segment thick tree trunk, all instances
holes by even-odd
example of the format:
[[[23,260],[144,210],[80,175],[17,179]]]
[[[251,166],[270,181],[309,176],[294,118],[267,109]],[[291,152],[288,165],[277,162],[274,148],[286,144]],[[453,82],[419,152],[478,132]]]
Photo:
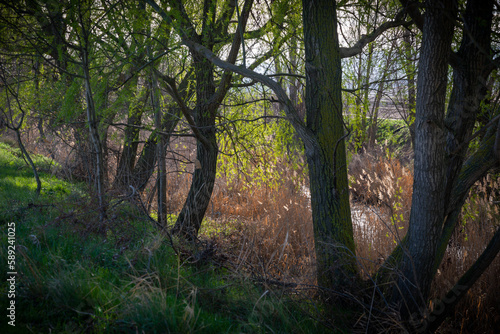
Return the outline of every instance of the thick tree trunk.
[[[350,213],[345,146],[345,132],[342,111],[340,53],[337,32],[336,5],[334,1],[324,0],[303,0],[303,12],[306,65],[306,112],[307,126],[318,144],[311,152],[306,152],[309,170],[315,244],[317,260],[318,284],[326,288],[337,290],[344,289],[351,283],[356,271],[352,221]]]
[[[444,208],[445,200],[444,195],[445,159],[445,138],[444,119],[448,64],[457,5],[454,0],[448,0],[437,3],[430,1],[426,1],[426,12],[419,66],[415,128],[415,145],[414,184],[410,220],[407,238],[407,248],[403,255],[403,261],[401,265],[401,275],[395,295],[405,306],[402,311],[404,317],[416,312],[426,305],[427,298],[434,273],[434,260],[441,233],[441,228],[444,217]]]
[[[465,21],[463,37],[460,48],[457,52],[453,66],[453,87],[449,103],[447,115],[445,120],[446,128],[449,129],[446,146],[448,155],[447,161],[446,190],[445,198],[450,199],[452,190],[458,178],[469,147],[467,140],[471,136],[477,117],[481,110],[481,103],[487,95],[487,79],[493,69],[490,65],[490,55],[484,52],[490,49],[493,6],[494,0],[468,1],[464,17]]]
[[[209,148],[200,143],[197,144],[197,154],[196,158],[199,164],[195,169],[191,186],[187,198],[174,227],[174,232],[182,235],[190,239],[197,237],[200,228],[212,194],[215,181],[218,150],[216,140],[215,131],[212,133],[206,133],[205,136],[212,144]]]
[[[447,155],[446,166],[444,216],[445,217],[434,261],[434,275],[441,262],[452,234],[458,222],[459,216],[471,186],[491,169],[496,163],[492,150],[494,135],[491,131],[485,136],[479,149],[464,163],[467,154],[468,142],[483,101],[485,97],[485,84],[492,69],[489,57],[484,51],[490,49],[490,43],[492,12],[492,0],[486,2],[468,1],[464,18],[466,31],[463,35],[459,51],[455,54],[453,62],[453,87],[448,106],[448,110],[445,122],[445,127],[448,132],[446,146]],[[392,255],[393,260],[400,258],[402,250],[399,245]],[[404,248],[407,244],[406,237],[402,243]]]

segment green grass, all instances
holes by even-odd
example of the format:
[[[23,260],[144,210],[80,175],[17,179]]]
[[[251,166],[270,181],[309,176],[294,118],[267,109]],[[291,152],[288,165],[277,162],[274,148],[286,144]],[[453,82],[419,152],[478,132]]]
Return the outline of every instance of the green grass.
[[[98,222],[98,217],[81,185],[66,182],[51,175],[50,170],[57,167],[50,160],[36,156],[32,156],[41,173],[42,191],[38,199],[33,196],[36,186],[31,170],[23,160],[18,150],[0,142],[0,238],[3,245],[0,250],[1,308],[5,310],[7,306],[7,222],[16,223],[16,268],[17,274],[16,297],[16,330],[2,322],[1,333],[259,333],[319,333],[328,331],[302,311],[303,305],[276,291],[271,291],[252,282],[247,276],[212,263],[192,264],[187,254],[197,250],[191,245],[175,241],[182,254],[177,256],[166,237],[161,235],[135,208],[125,202],[115,205],[109,215],[115,217],[103,225]]]

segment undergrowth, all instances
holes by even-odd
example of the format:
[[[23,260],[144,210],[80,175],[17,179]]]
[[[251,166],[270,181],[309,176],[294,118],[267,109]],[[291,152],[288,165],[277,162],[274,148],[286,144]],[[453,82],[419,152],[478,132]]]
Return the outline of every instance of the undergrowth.
[[[332,314],[322,312],[315,284],[315,256],[307,171],[299,156],[293,149],[278,157],[264,151],[250,151],[258,160],[240,164],[236,158],[221,156],[219,164],[233,165],[235,173],[220,173],[201,230],[199,243],[186,243],[162,233],[126,195],[121,195],[111,201],[108,221],[99,224],[92,200],[81,186],[59,180],[53,176],[59,168],[49,160],[36,157],[36,163],[42,171],[42,194],[35,203],[32,195],[36,187],[31,171],[14,148],[0,143],[1,224],[16,221],[18,280],[19,324],[32,331],[112,333],[125,332],[164,333],[169,332],[236,333],[308,333],[350,331],[354,321],[362,332],[369,319],[365,313],[341,307]],[[391,147],[377,148],[350,156],[349,177],[351,192],[351,206],[359,268],[364,280],[376,271],[407,232],[411,203],[413,175],[410,159]],[[499,221],[498,200],[500,185],[497,177],[491,175],[474,186],[463,210],[461,225],[457,229],[433,283],[431,296],[440,299],[484,249]],[[500,324],[500,291],[496,282],[500,269],[500,260],[496,259],[457,307],[453,316],[442,325],[440,332],[489,332]],[[189,189],[191,176],[187,165],[181,173],[169,173],[168,202],[170,222],[174,222]],[[387,313],[377,321],[392,329],[401,329],[397,317]],[[154,185],[143,194],[143,200],[154,218]],[[6,250],[1,248],[2,264],[5,268]],[[266,178],[273,178],[273,183],[266,183]],[[7,238],[4,227],[1,238]]]
[[[1,333],[43,332],[66,333],[198,333],[309,333],[326,332],[327,328],[308,315],[311,305],[292,297],[282,288],[268,286],[240,268],[208,241],[191,244],[171,239],[159,230],[132,204],[125,199],[117,199],[110,202],[109,218],[104,224],[98,223],[98,215],[91,200],[79,186],[59,180],[46,172],[41,172],[42,194],[36,201],[32,195],[36,185],[33,176],[17,150],[0,143],[1,196],[0,209],[2,245],[7,245],[7,222],[16,222],[16,326],[14,331],[2,321]],[[7,271],[1,272],[2,308],[7,309]],[[3,246],[0,250],[1,268],[7,268],[7,249]],[[41,170],[45,164],[51,161],[37,160]]]

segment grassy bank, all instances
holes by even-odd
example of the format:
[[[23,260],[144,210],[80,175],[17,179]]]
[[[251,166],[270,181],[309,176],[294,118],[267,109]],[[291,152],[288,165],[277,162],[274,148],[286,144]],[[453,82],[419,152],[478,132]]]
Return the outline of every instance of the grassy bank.
[[[184,244],[174,239],[174,249],[168,237],[163,234],[128,201],[117,199],[110,204],[109,219],[104,225],[99,223],[90,198],[83,187],[60,180],[51,174],[57,167],[49,160],[36,157],[36,164],[41,171],[42,189],[41,195],[36,201],[33,195],[36,184],[32,174],[18,150],[0,142],[0,214],[2,246],[7,244],[7,223],[15,222],[16,314],[16,326],[14,330],[2,321],[1,333],[143,333],[256,333],[260,332],[289,333],[332,332],[308,315],[311,305],[291,298],[281,289],[272,289],[264,283],[258,283],[242,270],[237,270],[226,257],[214,251],[212,243]],[[2,309],[7,309],[7,270],[1,270]],[[7,268],[8,249],[4,246],[0,250],[0,268]]]

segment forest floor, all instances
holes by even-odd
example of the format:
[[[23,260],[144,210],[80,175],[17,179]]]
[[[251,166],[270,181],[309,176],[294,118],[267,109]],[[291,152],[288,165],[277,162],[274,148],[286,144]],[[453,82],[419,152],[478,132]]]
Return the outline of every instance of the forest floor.
[[[101,223],[86,184],[69,182],[55,176],[59,175],[57,163],[41,156],[33,156],[42,178],[42,191],[38,199],[33,195],[36,185],[31,172],[17,148],[0,142],[0,220],[2,245],[14,244],[16,280],[15,290],[16,320],[15,331],[2,321],[1,333],[27,333],[49,332],[62,333],[179,333],[326,333],[364,331],[368,319],[366,312],[345,307],[325,315],[319,302],[315,284],[314,247],[307,180],[298,178],[296,170],[282,163],[276,187],[241,182],[238,187],[228,187],[225,178],[219,179],[197,243],[185,243],[161,231],[125,194],[110,201],[107,221]],[[349,156],[349,175],[353,218],[360,270],[367,277],[379,267],[405,233],[411,205],[412,167],[390,143],[399,139],[385,139],[388,146]],[[499,221],[498,205],[492,204],[500,191],[500,180],[490,177],[476,185],[464,208],[462,228],[455,234],[453,245],[449,247],[432,289],[432,298],[439,298],[472,263],[485,246]],[[440,328],[441,333],[493,333],[500,325],[500,289],[496,283],[500,270],[500,259],[496,260],[455,310],[455,315]],[[172,223],[189,186],[189,175],[170,180],[177,191],[169,194]],[[8,247],[1,247],[2,294],[7,297],[10,287],[7,280],[9,254]],[[14,222],[16,239],[9,239],[8,228]],[[1,299],[1,307],[6,310],[10,297]],[[396,318],[391,329],[401,329]]]

